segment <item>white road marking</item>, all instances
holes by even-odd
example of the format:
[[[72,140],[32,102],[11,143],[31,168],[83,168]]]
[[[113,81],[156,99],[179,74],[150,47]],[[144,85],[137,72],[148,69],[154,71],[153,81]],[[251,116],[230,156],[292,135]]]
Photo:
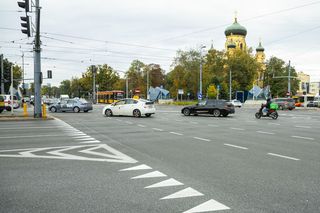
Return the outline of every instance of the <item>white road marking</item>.
[[[240,128],[235,128],[231,127],[230,129],[235,130],[244,131],[246,129]]]
[[[52,126],[38,127],[23,127],[19,126],[21,127],[7,128],[0,128],[0,130],[12,130],[10,129],[15,130],[31,129],[53,129],[58,127],[56,126]]]
[[[201,196],[205,195],[200,192],[190,187],[187,188],[182,190],[181,190],[170,195],[164,197],[159,200],[171,199],[181,198],[190,197]]]
[[[124,169],[118,170],[121,171],[129,171],[142,170],[146,170],[153,169],[151,167],[144,164],[141,165],[132,167]]]
[[[79,142],[82,144],[88,144],[95,143],[99,143],[102,141],[96,140],[91,140],[93,141],[89,141]]]
[[[169,132],[172,134],[182,136],[183,134],[175,132]]]
[[[279,126],[281,124],[270,122],[267,124],[271,125],[275,125]]]
[[[178,122],[180,122],[184,120],[178,119],[174,120]]]
[[[224,145],[236,148],[247,150],[249,148],[244,147],[231,144],[229,144],[225,143]]]
[[[141,175],[133,177],[130,179],[134,179],[149,178],[162,177],[166,177],[167,175],[162,173],[158,171],[153,171],[155,172],[152,172]]]
[[[136,160],[120,152],[105,144],[100,144],[98,145],[86,145],[68,146],[54,147],[34,148],[22,149],[4,150],[0,150],[0,157],[26,158],[39,158],[49,159],[72,160],[80,160],[91,161],[106,162],[129,163],[136,163]],[[89,148],[84,150],[82,150],[77,152],[82,152],[88,154],[101,156],[106,158],[99,158],[79,156],[74,154],[61,153],[64,151],[75,149],[81,149],[83,148]],[[98,149],[103,149],[111,153],[111,154],[100,153],[96,152],[90,152],[91,150],[95,150]],[[35,152],[44,151],[46,150],[50,151],[46,153],[50,154],[52,155],[39,155]],[[12,153],[13,152],[19,152],[17,153]]]
[[[195,139],[209,142],[210,141],[212,140],[208,139],[197,137],[192,137]]]
[[[151,128],[154,130],[159,131],[163,131],[163,129],[155,128]]]
[[[128,121],[124,122],[128,124],[134,124],[132,122]]]
[[[208,126],[213,127],[220,127],[218,125],[208,124]]]
[[[138,124],[139,127],[147,127],[144,125]]]
[[[77,136],[73,137],[74,139],[83,138],[90,138],[91,136],[86,135],[84,136]]]
[[[274,133],[270,132],[259,131],[255,131],[258,133],[265,134],[274,135]]]
[[[95,138],[90,137],[88,138],[83,138],[75,139],[78,141],[82,141],[95,140]]]
[[[184,212],[182,213],[193,213],[206,212],[213,211],[226,210],[230,209],[230,208],[226,206],[219,202],[212,199],[210,200],[205,202],[195,207]]]
[[[308,129],[312,127],[308,126],[294,126],[297,128],[308,128]]]
[[[198,122],[189,122],[192,124],[198,124]]]
[[[0,137],[0,139],[8,139],[23,138],[32,138],[47,137],[64,137],[66,136],[60,134],[58,135],[32,135],[16,136],[8,136]]]
[[[268,155],[270,155],[274,156],[288,159],[292,160],[299,161],[300,159],[287,156],[277,154],[273,153],[268,153]]]
[[[119,119],[115,119],[120,122],[123,120]]]
[[[155,188],[162,187],[177,186],[184,185],[184,184],[172,178],[166,180],[150,185],[143,188]]]
[[[292,136],[290,137],[301,139],[310,140],[314,140],[314,138],[307,137],[297,136]]]

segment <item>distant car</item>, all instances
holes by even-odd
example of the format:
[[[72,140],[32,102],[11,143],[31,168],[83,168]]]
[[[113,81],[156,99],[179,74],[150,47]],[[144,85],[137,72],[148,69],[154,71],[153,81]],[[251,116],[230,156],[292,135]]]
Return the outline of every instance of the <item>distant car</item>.
[[[276,98],[271,100],[273,101],[271,102],[277,103],[279,107],[279,109],[283,110],[287,109],[291,110],[295,109],[295,100],[291,98]]]
[[[2,113],[3,112],[5,108],[4,97],[3,95],[0,95],[0,113]]]
[[[225,117],[236,112],[233,104],[224,100],[215,100],[207,99],[209,100],[204,100],[195,105],[189,106],[184,107],[181,111],[181,113],[185,115],[185,116],[202,114],[211,114],[215,117],[217,117],[221,116]]]
[[[5,108],[7,111],[11,111],[11,95],[2,95],[4,98]],[[20,107],[20,105],[18,99],[14,94],[13,97],[13,108],[16,109]]]
[[[307,107],[319,107],[320,105],[320,101],[310,101],[307,105]]]
[[[233,107],[237,107],[241,108],[242,106],[242,104],[239,100],[235,99],[230,102],[231,103],[235,106]]]
[[[153,102],[151,101],[146,100],[142,99],[135,99],[127,98],[129,99],[125,99],[119,100],[120,101],[105,106],[102,111],[102,114],[108,117],[115,115],[132,116],[136,117],[140,117],[144,115],[149,118],[152,114],[155,114],[156,110]]]
[[[83,99],[77,99],[79,100],[71,99],[66,99],[61,101],[60,101],[53,104],[48,107],[50,108],[48,108],[50,112],[63,112],[72,111],[77,113],[81,112],[79,111],[87,112],[93,109],[92,104]]]

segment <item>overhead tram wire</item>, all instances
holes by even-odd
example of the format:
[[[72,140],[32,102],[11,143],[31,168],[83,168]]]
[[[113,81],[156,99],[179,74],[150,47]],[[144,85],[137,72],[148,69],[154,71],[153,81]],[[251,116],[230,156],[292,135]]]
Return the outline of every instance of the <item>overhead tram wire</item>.
[[[261,18],[268,16],[273,15],[298,9],[320,3],[320,1],[314,1],[309,3],[293,7],[283,9],[267,13],[256,16],[251,17],[246,19],[244,19],[240,22],[246,22]],[[157,43],[159,42],[173,40],[191,35],[218,29],[224,27],[226,27],[230,25],[230,23],[225,23],[227,24],[223,24],[212,27],[206,28],[188,33],[183,34],[176,36],[171,37],[164,39],[159,40],[152,43]]]

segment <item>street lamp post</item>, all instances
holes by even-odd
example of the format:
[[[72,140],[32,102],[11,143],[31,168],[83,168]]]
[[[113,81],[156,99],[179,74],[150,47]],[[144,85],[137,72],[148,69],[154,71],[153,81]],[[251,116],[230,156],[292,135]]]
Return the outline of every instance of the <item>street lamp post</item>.
[[[202,100],[202,49],[203,49],[207,46],[201,45],[200,50],[200,65],[199,80],[199,92],[198,99],[201,100]]]
[[[94,105],[96,102],[96,84],[95,86],[96,82],[95,84],[96,76],[96,68],[93,64],[91,67],[92,68],[93,80],[93,96],[92,94],[93,100]]]
[[[233,69],[229,68],[229,99],[231,102],[232,98],[232,70]]]
[[[147,99],[148,101],[150,97],[149,96],[149,71],[147,68]]]

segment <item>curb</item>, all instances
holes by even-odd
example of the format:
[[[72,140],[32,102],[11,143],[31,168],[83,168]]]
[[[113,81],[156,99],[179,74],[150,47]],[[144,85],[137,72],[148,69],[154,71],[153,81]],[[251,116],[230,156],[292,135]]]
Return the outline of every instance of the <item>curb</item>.
[[[50,116],[47,116],[47,118],[37,118],[31,117],[15,116],[0,116],[0,122],[4,122],[17,121],[41,121],[54,120],[54,118]]]

